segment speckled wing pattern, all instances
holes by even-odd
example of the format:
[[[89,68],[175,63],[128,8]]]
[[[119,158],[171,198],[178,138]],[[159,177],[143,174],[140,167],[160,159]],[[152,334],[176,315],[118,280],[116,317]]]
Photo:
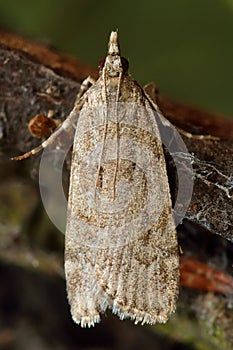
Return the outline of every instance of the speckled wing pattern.
[[[131,318],[135,323],[150,324],[166,322],[171,313],[175,311],[179,282],[179,265],[178,248],[175,225],[173,220],[170,193],[162,144],[152,105],[143,90],[128,74],[119,55],[116,31],[111,33],[108,55],[96,83],[86,92],[85,101],[79,116],[74,143],[68,205],[65,249],[65,267],[68,297],[74,321],[83,327],[91,326],[100,321],[100,314],[109,308],[122,319]]]

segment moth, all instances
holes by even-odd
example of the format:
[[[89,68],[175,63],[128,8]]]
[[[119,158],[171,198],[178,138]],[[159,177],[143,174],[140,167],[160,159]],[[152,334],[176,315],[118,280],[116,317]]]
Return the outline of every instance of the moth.
[[[179,259],[177,237],[173,215],[166,167],[161,138],[155,114],[160,112],[157,104],[152,101],[145,91],[128,73],[128,61],[120,55],[120,51],[117,31],[112,31],[109,39],[107,55],[100,63],[99,78],[95,81],[89,76],[81,86],[73,109],[61,126],[45,141],[37,148],[15,159],[22,159],[38,152],[52,143],[62,130],[69,129],[78,113],[78,120],[74,140],[70,181],[65,239],[65,271],[68,297],[73,320],[82,327],[93,326],[100,321],[101,314],[109,309],[121,319],[130,318],[136,323],[146,324],[165,323],[175,310],[179,286]]]

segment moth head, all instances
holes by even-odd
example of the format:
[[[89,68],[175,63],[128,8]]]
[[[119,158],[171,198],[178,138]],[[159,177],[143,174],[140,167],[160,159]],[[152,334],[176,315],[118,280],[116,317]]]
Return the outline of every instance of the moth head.
[[[109,39],[107,56],[103,59],[100,62],[99,69],[100,67],[100,72],[101,74],[104,70],[108,76],[112,77],[116,77],[123,73],[127,73],[128,69],[128,61],[124,58],[120,56],[120,48],[118,40],[118,34],[116,31],[112,31]]]

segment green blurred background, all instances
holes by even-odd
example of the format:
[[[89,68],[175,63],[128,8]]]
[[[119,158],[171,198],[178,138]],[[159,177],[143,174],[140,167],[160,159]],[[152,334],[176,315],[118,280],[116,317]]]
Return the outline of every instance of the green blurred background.
[[[228,116],[233,116],[233,100],[232,96],[233,80],[233,0],[146,0],[142,1],[122,0],[104,0],[100,1],[88,0],[42,0],[38,1],[26,0],[0,0],[0,25],[4,26],[15,31],[46,42],[65,52],[75,56],[84,61],[96,66],[100,58],[105,55],[108,36],[111,30],[118,28],[123,56],[130,59],[130,70],[135,79],[144,84],[152,80],[156,82],[162,94],[177,99],[213,112],[219,112]]]

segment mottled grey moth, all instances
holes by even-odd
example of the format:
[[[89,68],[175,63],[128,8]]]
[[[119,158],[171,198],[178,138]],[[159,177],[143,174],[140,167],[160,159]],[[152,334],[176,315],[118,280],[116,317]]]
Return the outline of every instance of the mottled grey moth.
[[[158,107],[140,86],[128,73],[128,61],[120,55],[117,31],[110,34],[107,56],[100,64],[100,74],[97,82],[89,77],[82,84],[72,111],[60,128],[37,148],[15,159],[26,158],[52,143],[61,131],[70,127],[75,117],[79,114],[74,141],[72,159],[65,240],[65,270],[68,296],[73,320],[82,327],[93,326],[100,321],[100,315],[108,308],[122,319],[131,318],[136,323],[146,324],[164,323],[175,310],[179,284],[179,261],[177,237],[173,218],[170,194],[163,148],[155,113],[160,113]]]

